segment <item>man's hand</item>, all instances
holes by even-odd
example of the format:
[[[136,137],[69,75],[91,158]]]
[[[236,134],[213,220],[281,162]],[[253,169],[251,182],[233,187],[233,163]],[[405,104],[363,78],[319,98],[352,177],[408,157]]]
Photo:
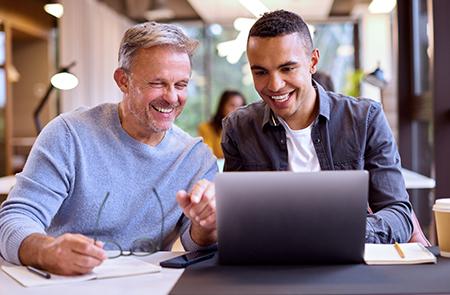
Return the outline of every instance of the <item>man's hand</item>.
[[[33,234],[27,237],[22,243],[19,249],[19,258],[22,264],[37,267],[55,274],[66,275],[76,275],[89,273],[95,267],[101,264],[107,257],[106,253],[103,249],[103,243],[79,234],[70,234],[68,233],[55,238],[39,234]]]
[[[216,226],[216,214],[215,207],[216,209],[215,196],[215,187],[213,183],[208,181],[209,180],[202,179],[195,184],[189,195],[185,190],[178,191],[176,198],[185,215],[190,219],[192,224],[191,229],[191,237],[194,242],[201,246],[205,246],[213,243],[217,241]]]

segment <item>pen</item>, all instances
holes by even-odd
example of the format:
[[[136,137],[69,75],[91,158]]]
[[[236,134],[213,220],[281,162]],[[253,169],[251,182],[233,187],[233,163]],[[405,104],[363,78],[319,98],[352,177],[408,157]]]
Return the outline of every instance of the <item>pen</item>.
[[[49,279],[51,278],[51,275],[49,273],[39,269],[29,266],[25,267],[31,272],[44,278]]]
[[[398,253],[401,258],[405,258],[405,255],[399,244],[396,242],[395,241],[394,247]]]

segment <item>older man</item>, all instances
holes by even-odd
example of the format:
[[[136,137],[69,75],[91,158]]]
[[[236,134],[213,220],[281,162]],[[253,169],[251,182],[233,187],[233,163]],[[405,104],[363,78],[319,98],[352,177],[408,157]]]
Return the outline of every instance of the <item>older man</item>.
[[[400,159],[395,142],[384,115],[380,104],[368,99],[357,99],[326,91],[310,77],[316,72],[319,59],[319,51],[313,47],[312,41],[306,24],[301,17],[291,12],[280,10],[265,14],[254,24],[250,31],[247,46],[247,54],[253,77],[255,88],[263,100],[240,109],[224,120],[222,143],[225,159],[225,170],[280,170],[303,171],[336,170],[368,170],[370,174],[369,197],[369,205],[373,212],[367,215],[366,241],[370,243],[407,242],[412,232],[411,207],[400,170]]]
[[[125,33],[119,49],[119,67],[113,76],[123,95],[123,100],[118,104],[107,103],[88,109],[81,109],[61,115],[48,124],[35,143],[22,173],[17,175],[17,182],[0,212],[0,249],[2,257],[13,263],[33,266],[59,274],[71,275],[87,273],[107,258],[105,250],[111,247],[125,251],[152,252],[161,249],[169,249],[179,234],[186,249],[190,250],[216,242],[213,188],[209,182],[217,170],[215,159],[207,147],[198,139],[194,139],[173,124],[185,105],[191,70],[191,57],[197,45],[197,41],[190,39],[176,26],[152,22],[134,26]],[[191,221],[184,217],[181,207]]]

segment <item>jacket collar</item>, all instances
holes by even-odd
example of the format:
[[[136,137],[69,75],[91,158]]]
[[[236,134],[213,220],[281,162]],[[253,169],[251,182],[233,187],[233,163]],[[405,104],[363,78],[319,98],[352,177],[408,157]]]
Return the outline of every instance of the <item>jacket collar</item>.
[[[323,116],[324,117],[328,120],[330,119],[330,108],[331,100],[329,96],[325,90],[319,83],[314,80],[311,81],[313,81],[313,85],[316,90],[316,94],[318,95],[319,101],[319,116]]]

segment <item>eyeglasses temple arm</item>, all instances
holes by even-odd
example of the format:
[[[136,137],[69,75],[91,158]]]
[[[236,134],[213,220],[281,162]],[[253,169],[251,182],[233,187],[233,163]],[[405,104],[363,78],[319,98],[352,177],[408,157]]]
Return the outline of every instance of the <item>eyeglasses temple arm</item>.
[[[161,227],[159,243],[157,251],[158,249],[159,251],[162,247],[163,237],[165,221],[163,206],[162,202],[159,195],[156,190],[156,188],[153,188],[153,191],[157,198],[159,205],[161,213],[162,220]]]
[[[107,192],[100,206],[96,220],[95,224],[96,234],[94,237],[94,240],[96,243],[97,239],[97,232],[99,228],[99,223],[101,214],[108,198],[109,198],[110,192]]]

